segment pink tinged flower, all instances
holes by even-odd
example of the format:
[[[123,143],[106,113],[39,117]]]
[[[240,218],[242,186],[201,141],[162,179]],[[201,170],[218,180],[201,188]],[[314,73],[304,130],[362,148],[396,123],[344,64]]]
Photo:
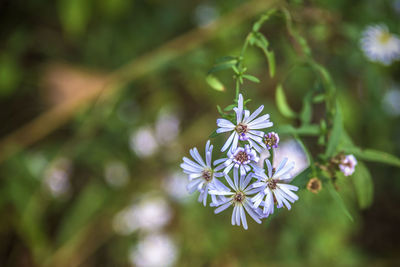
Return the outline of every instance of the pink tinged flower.
[[[207,203],[207,198],[210,185],[219,188],[226,188],[223,183],[218,180],[217,177],[221,177],[223,176],[222,172],[217,172],[223,168],[221,167],[215,169],[212,165],[212,153],[213,147],[208,139],[205,149],[206,160],[205,162],[198,152],[197,148],[190,149],[190,154],[194,160],[194,161],[186,157],[183,157],[183,163],[180,165],[184,173],[188,175],[189,183],[186,187],[190,194],[194,193],[196,191],[200,192],[199,196],[198,201],[203,203],[204,207]],[[212,198],[216,198],[213,195]]]
[[[239,93],[238,106],[233,109],[236,114],[236,123],[232,123],[232,122],[226,119],[221,118],[217,120],[217,127],[218,125],[217,133],[232,132],[220,151],[225,152],[229,147],[232,152],[237,148],[239,140],[242,141],[248,141],[250,145],[260,152],[265,146],[264,141],[263,143],[264,132],[260,131],[260,129],[264,129],[272,126],[273,124],[269,119],[270,117],[268,113],[260,117],[256,118],[262,111],[264,107],[263,105],[258,108],[254,113],[250,114],[250,111],[243,109],[243,95]]]
[[[247,230],[248,228],[246,216],[246,211],[257,223],[261,223],[261,210],[253,207],[251,201],[251,196],[258,191],[253,189],[250,183],[253,177],[253,173],[249,173],[246,175],[241,175],[239,179],[238,172],[234,172],[234,181],[225,173],[225,178],[228,183],[230,187],[228,190],[214,189],[216,190],[210,190],[210,194],[222,197],[215,204],[216,207],[215,212],[217,214],[223,211],[232,206],[233,206],[231,221],[232,225],[243,226],[243,228]]]
[[[255,175],[260,181],[253,183],[252,188],[258,189],[258,193],[251,199],[254,208],[260,207],[260,205],[264,207],[263,212],[265,218],[274,212],[275,203],[277,204],[277,208],[282,208],[284,205],[289,211],[291,208],[291,204],[298,200],[298,196],[292,191],[297,191],[299,187],[288,184],[288,183],[292,178],[291,172],[294,167],[294,161],[286,165],[287,161],[286,157],[275,171],[268,159],[265,160],[267,167],[267,174],[262,168],[255,168]]]
[[[263,140],[263,141],[265,144],[267,149],[269,150],[273,148],[277,148],[278,146],[279,140],[280,142],[279,135],[277,133],[273,132],[268,132],[270,133],[265,134]]]
[[[357,165],[357,161],[355,157],[352,155],[346,155],[341,161],[339,165],[339,168],[342,173],[346,176],[349,176],[353,174],[355,170],[355,166]]]
[[[219,159],[214,162],[215,165],[220,164],[217,168],[218,170],[224,168],[224,173],[227,174],[233,167],[235,171],[240,170],[241,175],[244,175],[250,171],[252,166],[258,162],[259,158],[255,150],[250,147],[249,145],[245,145],[245,147],[237,147],[234,152],[228,150],[228,158]]]

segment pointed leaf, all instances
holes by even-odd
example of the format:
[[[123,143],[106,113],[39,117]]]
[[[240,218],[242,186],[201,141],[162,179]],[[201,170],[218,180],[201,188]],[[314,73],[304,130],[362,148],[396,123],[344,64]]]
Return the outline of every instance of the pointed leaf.
[[[325,187],[328,190],[332,197],[342,210],[347,217],[353,222],[354,221],[353,217],[347,208],[345,203],[343,199],[330,182],[328,182]]]
[[[354,184],[357,197],[360,208],[363,209],[367,208],[372,204],[373,198],[373,188],[374,188],[372,180],[370,173],[366,167],[362,162],[358,162],[354,173],[352,176],[352,180]]]
[[[276,103],[279,110],[282,115],[288,118],[296,118],[297,116],[297,114],[292,110],[287,102],[285,94],[281,85],[278,85],[276,91]]]
[[[336,151],[337,148],[342,134],[343,129],[342,120],[342,116],[340,106],[337,102],[336,105],[336,113],[334,118],[332,130],[331,130],[326,150],[325,155],[327,157],[332,157]]]
[[[251,75],[245,74],[241,76],[246,79],[256,83],[260,83],[260,80],[256,77]]]
[[[224,85],[220,82],[218,78],[217,78],[213,75],[208,75],[206,78],[207,83],[215,90],[220,91],[225,91],[225,89]]]

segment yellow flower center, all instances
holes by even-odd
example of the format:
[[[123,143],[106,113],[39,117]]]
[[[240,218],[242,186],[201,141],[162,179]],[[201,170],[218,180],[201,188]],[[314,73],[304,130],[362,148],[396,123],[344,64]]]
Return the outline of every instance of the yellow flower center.
[[[393,36],[388,32],[382,32],[379,37],[378,39],[381,44],[387,44],[391,38]]]

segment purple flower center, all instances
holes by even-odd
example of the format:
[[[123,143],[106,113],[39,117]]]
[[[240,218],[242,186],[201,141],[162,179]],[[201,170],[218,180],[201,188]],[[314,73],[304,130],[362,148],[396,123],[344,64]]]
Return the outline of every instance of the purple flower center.
[[[237,192],[234,196],[233,198],[234,202],[238,203],[242,203],[244,201],[245,197],[245,195],[241,192]]]
[[[249,155],[244,151],[240,151],[235,155],[234,159],[235,157],[235,159],[238,163],[243,164],[243,163],[248,161],[249,159]]]
[[[212,180],[213,176],[213,174],[211,170],[207,169],[205,169],[204,171],[203,169],[202,175],[203,179],[207,182],[210,182]]]
[[[273,190],[274,188],[275,190],[277,186],[277,182],[279,182],[275,179],[271,179],[268,183],[268,187]]]
[[[248,129],[248,126],[242,123],[239,123],[235,128],[236,132],[239,134],[243,134],[247,133]]]
[[[276,148],[278,144],[279,140],[277,135],[274,133],[269,133],[264,136],[264,142],[268,149],[272,148],[272,147]]]

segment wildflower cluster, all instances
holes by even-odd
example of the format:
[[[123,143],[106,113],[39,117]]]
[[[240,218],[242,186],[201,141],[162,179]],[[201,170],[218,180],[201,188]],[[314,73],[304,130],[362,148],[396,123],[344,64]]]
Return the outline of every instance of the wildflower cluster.
[[[266,169],[260,166],[260,153],[264,150],[272,150],[278,147],[279,137],[274,131],[266,133],[262,130],[273,126],[269,114],[259,116],[265,107],[261,106],[252,113],[244,108],[244,100],[242,94],[239,94],[237,104],[233,109],[235,115],[233,121],[223,118],[217,120],[217,133],[226,133],[230,134],[220,151],[227,155],[212,162],[213,145],[208,141],[205,148],[205,162],[196,148],[190,150],[191,159],[184,157],[181,167],[188,176],[190,182],[187,187],[189,193],[200,192],[198,200],[206,207],[209,194],[211,198],[210,206],[216,207],[215,213],[219,213],[233,206],[231,224],[241,226],[248,229],[246,213],[259,224],[262,219],[274,213],[274,208],[280,208],[285,207],[290,210],[292,205],[299,197],[294,193],[299,188],[288,183],[292,180],[291,172],[294,167],[294,162],[287,163],[287,157],[282,161],[277,168],[273,167],[269,159],[265,160]]]

